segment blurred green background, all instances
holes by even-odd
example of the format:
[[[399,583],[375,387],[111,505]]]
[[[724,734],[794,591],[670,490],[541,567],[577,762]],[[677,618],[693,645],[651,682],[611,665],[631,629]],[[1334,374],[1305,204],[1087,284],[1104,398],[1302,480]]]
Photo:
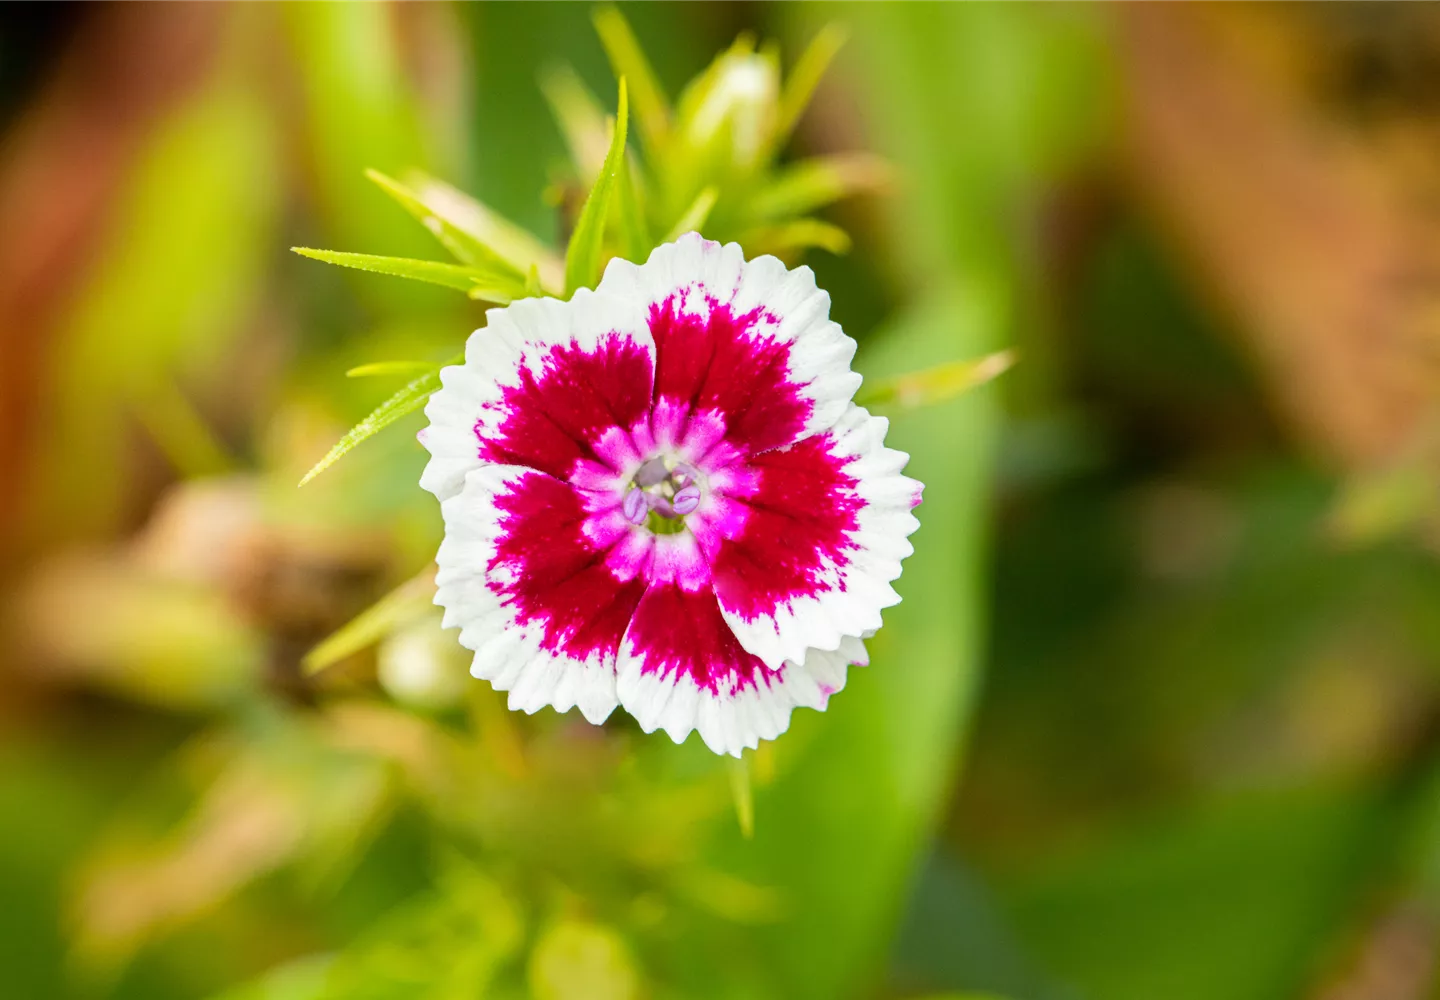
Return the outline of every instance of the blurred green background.
[[[441,530],[410,415],[299,491],[300,475],[400,383],[343,374],[368,361],[447,358],[484,314],[463,296],[299,259],[290,245],[439,259],[436,246],[363,172],[426,169],[561,247],[583,190],[539,83],[567,64],[610,111],[615,85],[588,4],[10,4],[0,16],[0,996],[22,999],[387,1000],[391,998],[999,998],[1003,1000],[1416,1000],[1440,997],[1440,422],[1440,15],[1432,5],[765,4],[621,4],[670,96],[744,32],[777,45],[786,70],[827,24],[848,35],[785,157],[861,152],[885,158],[884,180],[824,210],[854,246],[805,254],[872,379],[1013,346],[1021,362],[999,380],[942,404],[892,412],[892,440],[927,486],[916,547],[872,656],[826,713],[797,712],[790,732],[750,757],[755,831],[743,836],[728,763],[615,718],[598,730],[572,715],[511,716],[420,600],[378,641],[313,677],[300,664],[314,644],[430,565]]]

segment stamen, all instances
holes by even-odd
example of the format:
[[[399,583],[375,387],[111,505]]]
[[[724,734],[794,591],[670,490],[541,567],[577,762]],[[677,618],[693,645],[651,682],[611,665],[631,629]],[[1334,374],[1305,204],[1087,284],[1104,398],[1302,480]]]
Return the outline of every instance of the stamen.
[[[638,468],[621,505],[627,520],[636,525],[647,524],[656,533],[673,533],[684,529],[683,517],[699,508],[704,496],[704,477],[693,465],[658,456],[646,461]]]
[[[662,482],[671,474],[662,457],[657,457],[649,460],[643,464],[637,472],[634,481],[636,485],[643,488],[654,486]]]
[[[647,501],[647,495],[640,488],[632,488],[624,497],[622,503],[622,510],[627,520],[636,525],[644,523],[648,516],[649,508]]]
[[[692,484],[682,487],[675,495],[671,504],[675,513],[679,515],[685,515],[691,513],[699,506],[701,498],[701,491],[698,485]]]
[[[687,463],[677,463],[671,473],[671,477],[677,488],[682,489],[694,483],[700,477],[697,469]]]

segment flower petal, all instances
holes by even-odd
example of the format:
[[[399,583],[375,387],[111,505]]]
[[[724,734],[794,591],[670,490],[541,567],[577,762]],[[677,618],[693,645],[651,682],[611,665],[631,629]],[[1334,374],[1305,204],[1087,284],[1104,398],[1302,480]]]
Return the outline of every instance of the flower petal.
[[[642,304],[658,351],[655,390],[657,437],[665,437],[665,419],[720,418],[726,443],[742,454],[752,454],[794,442],[828,428],[843,414],[861,380],[849,367],[856,343],[828,318],[830,299],[816,284],[808,266],[789,271],[776,257],[762,256],[746,263],[739,244],[721,245],[692,233],[656,249],[643,266],[616,258],[609,265],[597,290]],[[683,427],[670,436],[683,437]]]
[[[731,498],[746,513],[737,531],[720,543],[713,557],[714,586],[722,613],[741,646],[771,667],[803,656],[806,649],[836,650],[844,638],[870,634],[881,625],[881,610],[900,601],[890,583],[901,574],[901,561],[914,551],[907,537],[919,526],[911,511],[918,501],[921,484],[900,474],[909,457],[882,444],[889,422],[852,404],[834,428],[792,446],[751,459],[756,482],[748,496]]]
[[[436,603],[445,607],[444,627],[461,627],[460,642],[475,653],[471,672],[510,694],[509,707],[531,713],[548,704],[563,712],[576,705],[591,723],[601,723],[616,706],[615,667],[618,649],[633,612],[646,589],[644,578],[618,579],[606,559],[628,537],[609,510],[594,510],[596,497],[530,468],[494,465],[470,471],[461,491],[441,504],[447,532],[438,554]]]
[[[446,367],[441,374],[443,387],[433,395],[425,410],[431,425],[421,433],[421,441],[432,455],[420,483],[443,501],[459,492],[467,472],[489,463],[527,466],[567,479],[578,462],[596,459],[596,449],[603,438],[626,437],[633,426],[647,422],[656,351],[642,308],[625,300],[581,289],[569,303],[547,298],[525,299],[487,312],[488,325],[470,335],[464,365]]]
[[[788,728],[793,707],[802,706],[825,710],[829,696],[843,687],[848,664],[868,662],[862,641],[848,637],[836,651],[808,651],[798,662],[786,662],[774,671],[741,648],[720,615],[714,597],[710,593],[686,591],[675,585],[652,586],[639,604],[624,641],[618,665],[617,690],[621,703],[647,733],[661,727],[679,744],[697,729],[711,751],[739,756],[744,748],[756,748],[760,739],[774,739]]]

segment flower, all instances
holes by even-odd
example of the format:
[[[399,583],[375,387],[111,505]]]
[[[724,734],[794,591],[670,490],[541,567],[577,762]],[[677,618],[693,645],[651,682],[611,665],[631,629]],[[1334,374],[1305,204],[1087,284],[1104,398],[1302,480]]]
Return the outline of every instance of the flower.
[[[437,602],[474,657],[472,672],[508,693],[511,709],[578,708],[597,725],[620,704],[649,732],[661,727],[678,743],[695,729],[714,752],[735,754],[784,732],[795,705],[823,709],[851,666],[868,662],[863,641],[881,626],[881,610],[900,600],[891,586],[911,548],[921,485],[900,474],[909,456],[883,446],[887,423],[851,401],[862,379],[848,367],[856,345],[829,317],[829,298],[806,267],[789,270],[774,256],[746,261],[738,244],[720,245],[693,233],[655,249],[644,266],[613,259],[596,291],[579,290],[571,301],[531,298],[488,312],[488,325],[470,336],[464,364],[445,369],[420,438],[432,455],[420,482],[441,500],[446,535],[438,553]]]

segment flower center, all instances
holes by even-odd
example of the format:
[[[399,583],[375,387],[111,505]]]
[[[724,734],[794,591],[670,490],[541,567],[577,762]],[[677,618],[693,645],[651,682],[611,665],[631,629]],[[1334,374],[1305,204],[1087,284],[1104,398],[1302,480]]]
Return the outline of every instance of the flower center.
[[[622,510],[632,524],[648,524],[652,531],[664,534],[679,532],[684,526],[683,517],[698,508],[703,496],[702,476],[693,466],[669,456],[657,456],[645,462],[637,472],[622,501]]]

